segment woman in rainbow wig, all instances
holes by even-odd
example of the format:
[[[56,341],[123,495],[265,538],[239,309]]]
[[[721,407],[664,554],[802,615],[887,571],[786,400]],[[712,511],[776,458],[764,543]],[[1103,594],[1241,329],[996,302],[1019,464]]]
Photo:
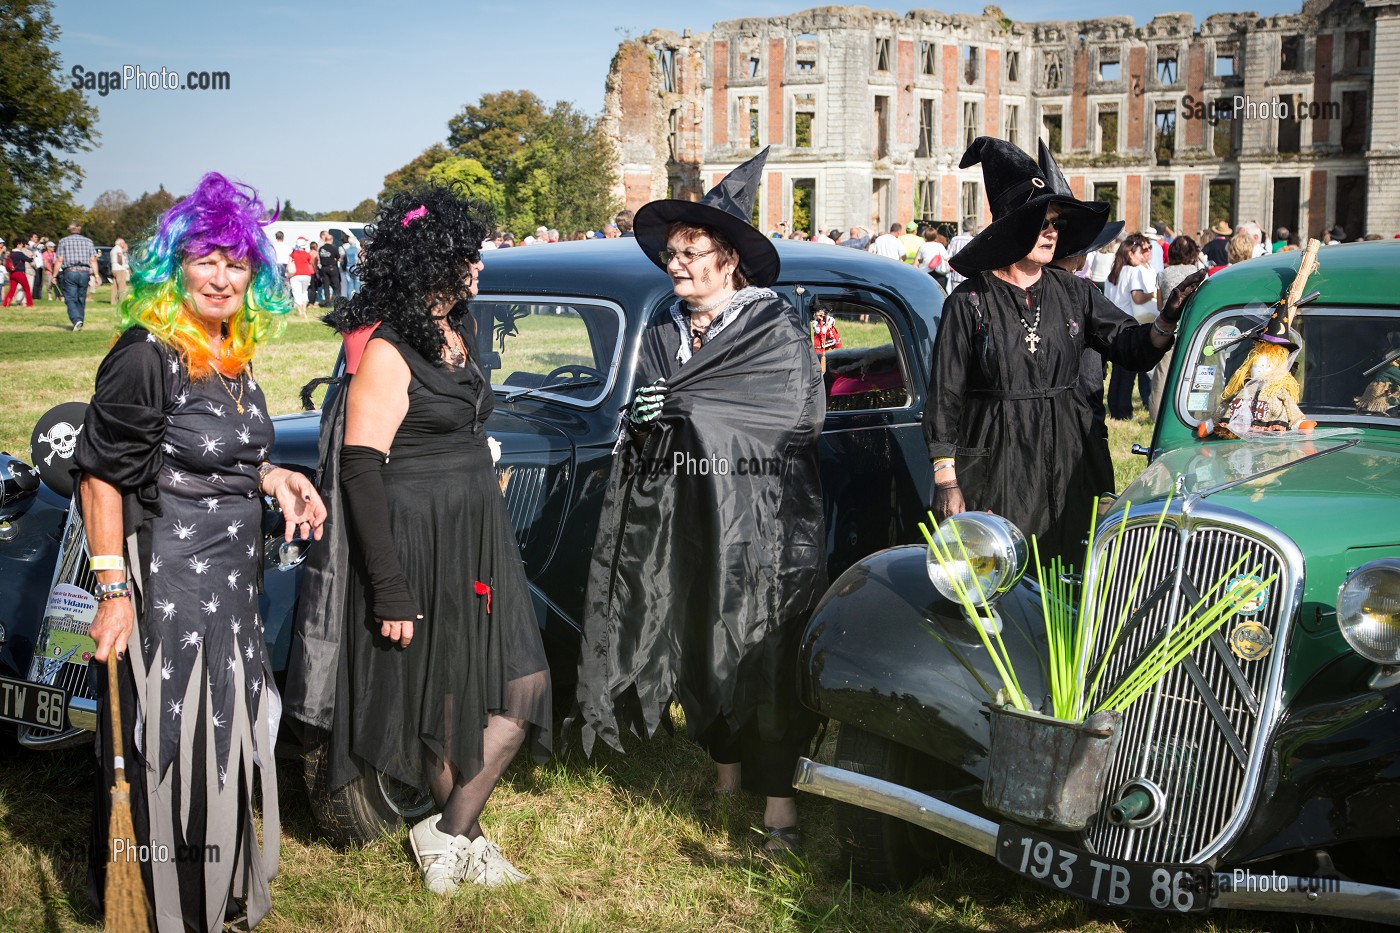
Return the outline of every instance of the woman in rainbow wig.
[[[128,846],[107,842],[107,793],[113,770],[105,690],[98,758],[104,773],[94,826],[93,891],[100,892],[108,862],[149,850],[141,868],[159,931],[216,930],[243,911],[254,926],[270,908],[269,886],[278,862],[279,826],[273,751],[280,709],[258,612],[262,542],[260,493],[276,498],[287,520],[286,537],[319,538],[326,508],[307,477],[267,462],[274,432],[251,364],[256,350],[291,307],[272,248],[262,229],[266,212],[253,189],[212,173],[162,216],[152,238],[135,252],[118,337],[100,368],[75,457],[83,474],[77,488],[96,579],[96,612],[90,628],[98,664],[117,663],[126,776],[130,783],[135,837]],[[263,808],[261,845],[252,816],[256,779]]]

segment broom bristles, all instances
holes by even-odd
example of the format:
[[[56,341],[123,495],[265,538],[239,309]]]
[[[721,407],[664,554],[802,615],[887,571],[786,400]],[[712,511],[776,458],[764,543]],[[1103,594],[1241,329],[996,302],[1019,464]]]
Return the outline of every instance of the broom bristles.
[[[118,839],[125,840],[129,846],[134,842],[134,830],[130,808],[130,788],[128,782],[118,779],[111,790],[112,804],[109,832],[108,863],[105,881],[104,904],[104,921],[108,933],[145,933],[150,929],[141,865],[133,858],[116,859],[113,841]]]

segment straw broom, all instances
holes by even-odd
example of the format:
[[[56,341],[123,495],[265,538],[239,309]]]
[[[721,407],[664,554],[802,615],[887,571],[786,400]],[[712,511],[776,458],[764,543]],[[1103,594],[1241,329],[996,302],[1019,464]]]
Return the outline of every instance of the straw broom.
[[[116,859],[115,840],[122,839],[128,850],[134,841],[134,829],[130,806],[130,787],[125,778],[117,666],[114,649],[107,665],[110,707],[112,720],[112,743],[115,778],[111,793],[111,806],[108,849],[112,856],[106,871],[104,896],[106,929],[112,933],[144,933],[150,928],[144,884],[139,863],[132,858]]]

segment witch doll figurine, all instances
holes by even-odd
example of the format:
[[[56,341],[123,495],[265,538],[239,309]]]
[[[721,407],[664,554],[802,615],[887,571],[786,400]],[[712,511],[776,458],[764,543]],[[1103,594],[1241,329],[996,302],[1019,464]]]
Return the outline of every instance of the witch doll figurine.
[[[1291,339],[1285,319],[1286,303],[1280,302],[1261,333],[1254,338],[1254,345],[1228,381],[1222,394],[1215,419],[1201,422],[1197,428],[1198,436],[1232,439],[1259,432],[1310,431],[1317,423],[1306,419],[1298,404],[1302,388],[1290,370],[1300,346]]]

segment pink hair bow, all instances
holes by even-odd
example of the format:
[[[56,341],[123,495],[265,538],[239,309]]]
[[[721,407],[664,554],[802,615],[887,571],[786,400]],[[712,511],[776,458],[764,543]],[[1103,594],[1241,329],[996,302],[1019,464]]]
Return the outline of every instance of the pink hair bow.
[[[420,206],[408,212],[401,222],[402,226],[406,228],[411,225],[414,221],[427,215],[428,211],[426,206],[420,205]]]

